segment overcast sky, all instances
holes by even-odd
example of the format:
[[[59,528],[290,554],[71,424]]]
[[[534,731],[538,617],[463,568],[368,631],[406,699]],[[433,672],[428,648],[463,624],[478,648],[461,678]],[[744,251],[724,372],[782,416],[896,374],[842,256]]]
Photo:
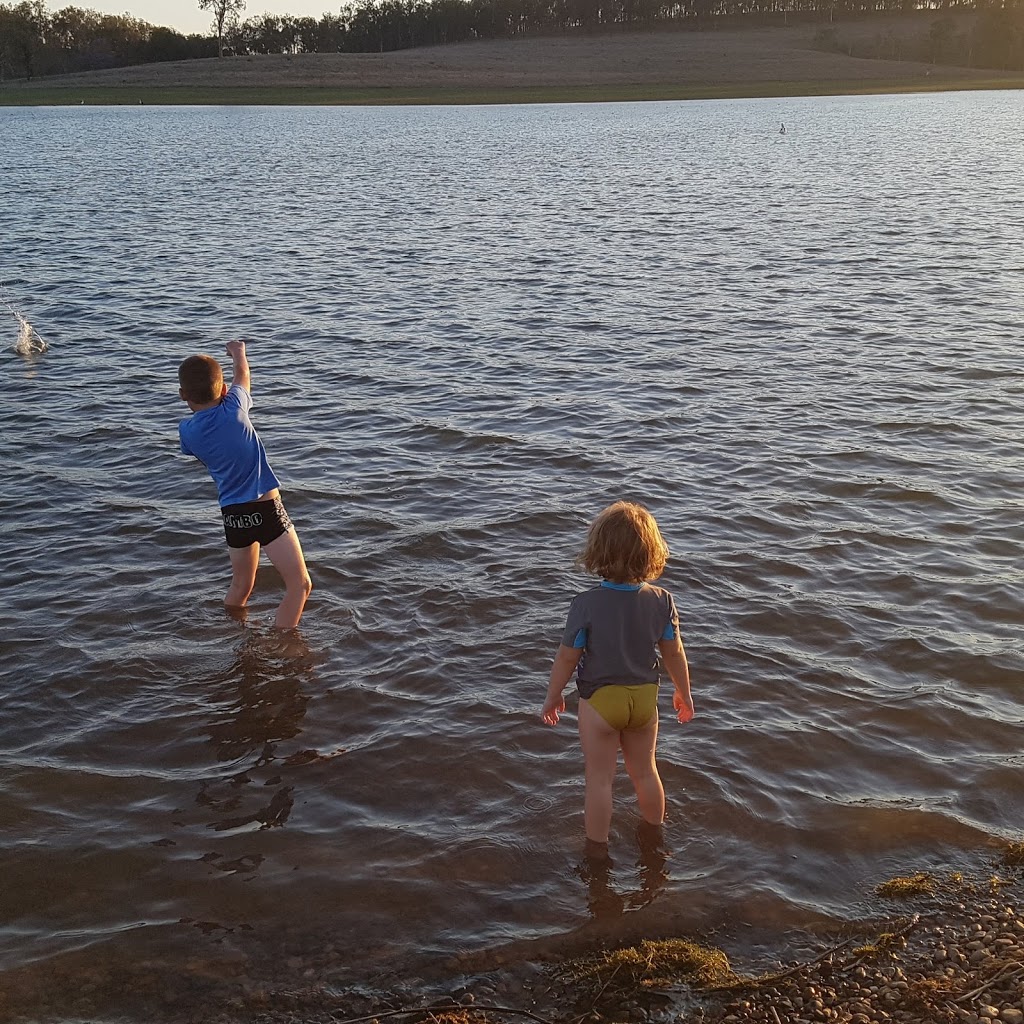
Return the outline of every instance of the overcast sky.
[[[186,34],[211,31],[212,12],[199,10],[198,3],[186,0],[96,0],[50,0],[47,6],[51,12],[69,4],[102,13],[127,14],[155,25],[169,27]],[[241,16],[243,20],[250,16],[268,13],[318,17],[328,11],[336,13],[341,7],[340,0],[247,0],[247,5]]]

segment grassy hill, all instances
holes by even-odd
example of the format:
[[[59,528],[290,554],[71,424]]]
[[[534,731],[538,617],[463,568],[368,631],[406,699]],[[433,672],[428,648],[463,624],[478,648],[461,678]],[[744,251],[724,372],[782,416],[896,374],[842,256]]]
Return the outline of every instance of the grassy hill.
[[[936,66],[917,61],[867,59],[819,49],[821,25],[790,27],[488,40],[383,53],[337,53],[230,57],[135,66],[0,85],[0,104],[77,103],[346,103],[503,102],[812,94],[1024,87],[1024,78],[1004,72]],[[844,49],[913,52],[895,41],[923,36],[934,15],[829,25]]]

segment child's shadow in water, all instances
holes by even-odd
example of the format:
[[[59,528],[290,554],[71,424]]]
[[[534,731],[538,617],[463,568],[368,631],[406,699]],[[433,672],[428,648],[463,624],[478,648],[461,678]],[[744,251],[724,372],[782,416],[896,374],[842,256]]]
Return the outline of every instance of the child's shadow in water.
[[[576,872],[588,887],[588,908],[595,921],[618,917],[646,906],[652,902],[668,880],[668,854],[661,827],[641,823],[636,830],[637,859],[635,863],[639,877],[639,886],[632,890],[620,891],[612,885],[612,873],[615,865],[606,846],[588,843]]]
[[[299,737],[309,701],[308,686],[315,678],[315,658],[298,632],[264,634],[250,629],[236,653],[235,661],[228,671],[217,680],[221,695],[217,712],[205,729],[216,750],[217,761],[234,763],[235,769],[229,777],[202,782],[196,803],[213,811],[217,818],[206,826],[218,832],[254,825],[264,829],[286,824],[294,803],[294,785],[286,785],[279,769],[312,763],[340,753],[323,754],[312,749],[296,749],[283,755],[277,751],[280,743]],[[260,787],[244,800],[248,785]],[[245,809],[244,803],[259,805]]]

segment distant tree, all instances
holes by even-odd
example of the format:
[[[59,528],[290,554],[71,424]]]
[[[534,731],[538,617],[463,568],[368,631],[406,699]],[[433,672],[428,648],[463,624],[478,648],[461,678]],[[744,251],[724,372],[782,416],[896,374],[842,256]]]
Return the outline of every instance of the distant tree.
[[[19,21],[12,9],[0,3],[0,84],[4,81],[6,77],[14,73],[16,56],[15,41],[15,34],[20,28]]]
[[[246,53],[267,54],[280,52],[281,35],[280,30],[281,18],[277,15],[267,13],[245,20],[239,28],[238,41]]]
[[[942,16],[931,23],[927,38],[927,58],[932,65],[947,61],[954,34],[954,28],[952,20],[947,16]]]
[[[316,45],[316,52],[339,52],[343,49],[348,24],[337,14],[325,13],[317,24]]]
[[[474,39],[656,27],[702,29],[798,20],[820,24],[814,45],[860,57],[907,59],[1024,71],[1024,0],[343,0],[339,12],[316,17],[266,14],[240,22],[246,0],[197,0],[200,9],[212,12],[216,33],[185,36],[169,28],[154,27],[129,15],[107,15],[69,5],[49,15],[45,0],[0,0],[0,81],[9,76],[31,77],[154,61],[223,55],[227,52],[281,54],[384,51]],[[888,14],[920,12],[912,27],[895,29],[885,20]],[[848,19],[877,21],[875,33],[847,27]],[[841,18],[843,38],[833,20]]]
[[[40,70],[40,62],[44,59],[45,37],[49,24],[49,18],[42,0],[26,1],[3,9],[3,18],[0,22],[0,61],[16,70],[21,69],[30,81]]]
[[[214,40],[210,37],[197,34],[183,35],[172,29],[164,27],[154,27],[142,52],[143,59],[148,62],[172,61],[214,56],[216,51]]]
[[[223,57],[224,51],[223,44],[225,23],[233,16],[237,16],[245,7],[245,0],[197,0],[200,10],[210,10],[213,14],[218,44],[218,56]]]
[[[973,37],[970,43],[974,63],[978,66],[1024,71],[1024,3],[1011,6],[1008,2],[1005,7],[994,7],[983,11],[979,16]]]

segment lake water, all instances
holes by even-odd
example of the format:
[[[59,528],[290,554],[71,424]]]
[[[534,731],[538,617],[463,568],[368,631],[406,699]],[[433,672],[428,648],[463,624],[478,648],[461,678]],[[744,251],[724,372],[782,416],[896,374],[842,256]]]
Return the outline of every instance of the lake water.
[[[1020,834],[1022,702],[1024,222],[1022,92],[647,104],[362,109],[140,108],[0,109],[0,462],[4,467],[0,710],[0,958],[9,1006],[38,1017],[139,1008],[139,1021],[173,1013],[175,993],[216,1000],[242,985],[334,984],[456,974],[464,958],[513,943],[521,956],[591,938],[711,934],[739,957],[764,935],[814,934],[863,913],[867,891],[896,872],[967,864]],[[670,803],[663,850],[637,846],[630,784],[621,776],[607,877],[581,871],[582,779],[573,708],[556,730],[538,722],[549,666],[571,595],[589,583],[571,567],[591,516],[615,498],[642,500],[657,516],[674,555],[663,579],[680,606],[698,717],[679,727],[664,692],[660,761]],[[316,585],[298,636],[283,638],[268,628],[281,589],[272,568],[262,568],[247,622],[224,615],[227,562],[212,484],[200,465],[177,454],[177,362],[239,335],[249,340],[257,424],[282,483]],[[50,346],[22,358],[14,309]]]

